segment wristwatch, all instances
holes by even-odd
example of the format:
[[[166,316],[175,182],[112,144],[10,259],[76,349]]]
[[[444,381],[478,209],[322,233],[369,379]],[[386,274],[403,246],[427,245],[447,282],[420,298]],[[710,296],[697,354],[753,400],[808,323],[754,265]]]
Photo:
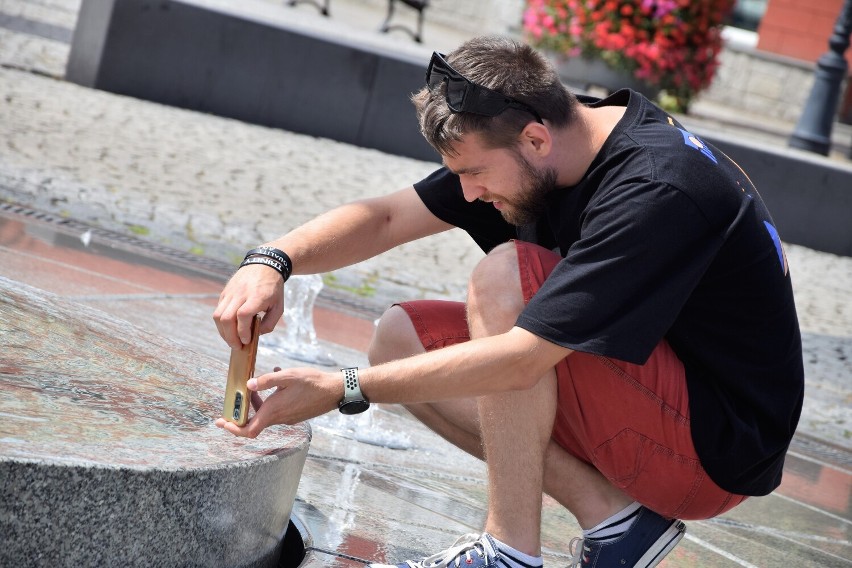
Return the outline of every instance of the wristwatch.
[[[338,404],[339,411],[344,414],[350,415],[360,413],[366,411],[370,405],[369,401],[363,396],[360,387],[357,367],[340,369],[343,373],[344,391],[344,397]]]

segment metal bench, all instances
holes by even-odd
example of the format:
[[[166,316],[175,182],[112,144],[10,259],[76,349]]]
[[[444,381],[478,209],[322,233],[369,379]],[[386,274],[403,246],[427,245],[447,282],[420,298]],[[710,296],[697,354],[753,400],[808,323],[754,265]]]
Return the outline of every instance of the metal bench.
[[[330,16],[329,8],[330,8],[330,0],[323,0],[321,5],[318,1],[312,0],[288,0],[287,5],[291,7],[295,6],[299,4],[306,3],[310,4],[316,7],[321,13],[323,15],[327,17]]]
[[[395,24],[390,23],[394,13],[397,0],[388,0],[388,10],[387,15],[380,29],[381,33],[386,33],[392,30],[400,30],[409,34],[417,43],[422,43],[422,33],[425,9],[429,6],[429,0],[398,0],[402,3],[412,8],[418,12],[418,20],[416,32],[403,25]]]

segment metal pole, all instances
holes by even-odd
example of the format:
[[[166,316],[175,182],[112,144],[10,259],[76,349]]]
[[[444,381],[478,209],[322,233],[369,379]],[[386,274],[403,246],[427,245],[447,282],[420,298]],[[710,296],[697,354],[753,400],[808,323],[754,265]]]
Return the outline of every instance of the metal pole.
[[[825,155],[828,155],[831,145],[831,133],[839,103],[841,85],[847,73],[848,66],[844,53],[850,44],[850,34],[852,34],[852,0],[846,0],[834,28],[833,34],[829,40],[829,50],[818,59],[814,80],[814,84],[799,120],[789,141],[789,146]]]

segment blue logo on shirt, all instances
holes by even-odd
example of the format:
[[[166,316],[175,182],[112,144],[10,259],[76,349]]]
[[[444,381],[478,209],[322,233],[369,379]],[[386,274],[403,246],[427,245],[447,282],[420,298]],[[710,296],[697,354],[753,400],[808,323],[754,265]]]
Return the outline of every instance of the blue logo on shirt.
[[[677,129],[682,133],[684,141],[686,145],[696,149],[713,161],[716,165],[718,162],[713,154],[703,141],[701,141],[697,136],[679,128]]]
[[[770,235],[775,246],[783,272],[786,275],[788,271],[788,266],[785,253],[783,247],[779,234],[773,225],[766,221],[763,222]]]

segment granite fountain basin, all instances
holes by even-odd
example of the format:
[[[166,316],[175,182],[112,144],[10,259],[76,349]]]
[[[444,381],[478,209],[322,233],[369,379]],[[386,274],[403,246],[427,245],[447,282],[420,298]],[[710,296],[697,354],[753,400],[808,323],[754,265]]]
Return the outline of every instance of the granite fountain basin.
[[[309,425],[270,428],[257,440],[237,439],[212,425],[221,410],[227,364],[189,351],[167,338],[157,337],[120,319],[9,279],[0,278],[0,536],[0,566],[70,565],[79,566],[146,565],[277,566],[311,436]]]

